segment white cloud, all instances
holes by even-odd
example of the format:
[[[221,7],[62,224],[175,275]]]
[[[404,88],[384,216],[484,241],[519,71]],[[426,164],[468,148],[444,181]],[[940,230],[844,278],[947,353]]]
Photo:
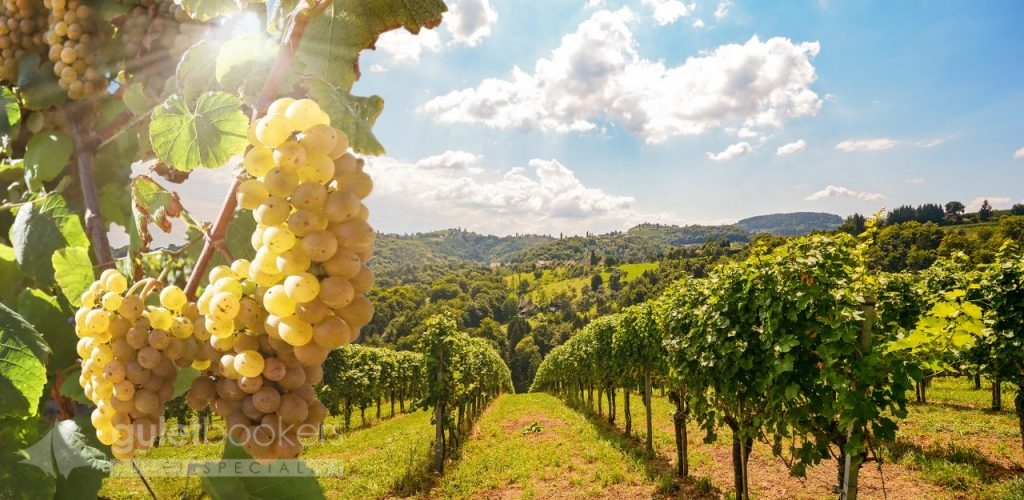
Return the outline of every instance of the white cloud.
[[[935,137],[935,138],[919,140],[912,143],[915,146],[923,148],[931,148],[945,143],[955,138],[955,135],[945,135],[947,136]]]
[[[421,54],[425,51],[434,52],[440,51],[442,47],[441,38],[436,30],[421,29],[418,35],[414,35],[403,29],[399,29],[382,33],[376,43],[376,49],[390,56],[395,63],[404,63],[415,64],[419,62]]]
[[[916,177],[914,178],[908,178],[905,182],[909,184],[919,185],[923,185],[927,183],[926,179],[922,177]]]
[[[776,153],[779,156],[783,156],[793,154],[805,150],[806,146],[806,142],[803,138],[798,140],[778,147]]]
[[[488,78],[475,87],[458,90],[433,98],[418,108],[420,112],[432,114],[439,123],[481,123],[494,128],[538,128],[543,131],[580,132],[597,128],[600,120],[614,123],[644,138],[649,143],[659,143],[676,136],[701,134],[708,130],[740,125],[749,128],[779,127],[794,117],[816,115],[822,102],[810,86],[817,78],[811,60],[821,49],[817,42],[796,43],[780,37],[762,41],[756,35],[743,44],[726,44],[706,54],[689,58],[680,66],[666,67],[663,62],[646,59],[637,52],[637,43],[629,26],[637,20],[629,7],[613,12],[605,10],[595,13],[572,33],[566,35],[548,57],[537,61],[532,74],[514,66],[510,79]]]
[[[728,14],[729,10],[732,5],[732,0],[720,0],[716,9],[714,13],[714,17],[718,20],[720,20]]]
[[[653,9],[653,16],[656,22],[662,26],[671,24],[683,17],[687,17],[695,11],[696,7],[695,3],[686,4],[678,0],[642,0],[641,3]]]
[[[1019,159],[1024,158],[1024,147],[1022,147],[1014,152],[1013,157],[1015,159]]]
[[[603,1],[605,0],[588,0],[586,4],[585,3],[585,8],[589,9],[598,8],[602,7],[605,2]]]
[[[510,168],[498,177],[485,173],[485,169],[430,168],[439,165],[463,163],[478,165],[482,157],[462,151],[450,151],[445,153],[413,162],[386,157],[367,158],[367,170],[374,178],[375,190],[371,200],[375,218],[381,227],[402,228],[410,222],[404,219],[421,214],[430,214],[430,219],[426,224],[428,229],[458,226],[495,234],[507,234],[511,232],[565,233],[576,234],[588,230],[620,230],[644,217],[633,210],[635,198],[610,194],[601,189],[585,186],[572,170],[556,160],[533,159],[524,167]]]
[[[373,64],[369,69],[370,72],[377,73],[381,73],[389,71],[383,66],[379,64]]]
[[[965,206],[965,212],[975,212],[980,209],[985,200],[988,200],[989,204],[995,209],[1002,209],[1009,208],[1012,202],[1011,198],[1003,196],[982,196],[976,198]]]
[[[831,198],[854,198],[859,200],[875,202],[884,200],[885,196],[879,193],[860,192],[851,190],[845,187],[836,186],[832,185],[828,185],[827,187],[806,197],[805,201],[819,201]]]
[[[705,27],[705,23],[702,19],[698,19],[693,22],[692,26],[695,28],[701,28]]]
[[[744,141],[729,146],[724,150],[718,153],[707,152],[706,155],[710,160],[717,162],[727,161],[735,159],[750,153],[753,149],[751,145],[748,142]]]
[[[451,4],[449,11],[443,24],[452,37],[450,45],[464,44],[471,47],[475,46],[484,38],[490,35],[492,26],[496,23],[498,16],[488,0],[460,0]]]
[[[897,145],[899,141],[888,138],[872,138],[874,139],[851,140],[846,140],[836,144],[835,149],[844,152],[871,151],[879,151],[889,149]]]
[[[416,167],[424,169],[444,169],[465,170],[477,166],[484,156],[460,150],[449,150],[441,154],[427,157],[415,162]]]

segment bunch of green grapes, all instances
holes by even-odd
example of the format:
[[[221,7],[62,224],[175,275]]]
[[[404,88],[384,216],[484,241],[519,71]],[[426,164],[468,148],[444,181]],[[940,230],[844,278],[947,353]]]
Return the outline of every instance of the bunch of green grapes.
[[[97,21],[98,15],[91,6],[80,0],[44,0],[44,5],[49,12],[47,29],[42,38],[48,47],[49,60],[54,63],[54,71],[61,89],[67,92],[69,98],[73,100],[88,98],[105,92],[108,84],[106,77],[96,66],[102,34],[100,30],[104,23]]]
[[[281,339],[267,335],[268,316],[258,298],[258,287],[248,276],[252,264],[246,260],[237,260],[229,266],[219,266],[212,269],[209,276],[209,285],[196,302],[203,317],[201,335],[209,340],[203,344],[200,355],[207,368],[193,383],[187,397],[188,404],[197,411],[208,405],[225,420],[229,431],[256,459],[295,458],[301,451],[300,437],[315,433],[327,413],[326,407],[316,399],[312,386],[321,380],[323,372],[319,365],[304,366],[295,356],[293,348]]]
[[[37,8],[36,3],[31,0],[4,0],[0,5],[0,80],[16,81],[18,74],[18,61],[26,54],[38,51],[43,45],[43,32],[46,27],[47,18],[43,9]]]
[[[123,17],[114,22],[119,27],[115,36],[127,57],[125,71],[133,80],[143,83],[146,88],[156,94],[161,92],[169,76],[174,74],[177,63],[184,52],[203,37],[207,30],[207,26],[189,17],[183,8],[170,0],[143,0],[128,11]]]
[[[106,270],[82,297],[82,306],[75,315],[75,331],[79,338],[77,351],[82,360],[80,382],[86,397],[97,406],[92,414],[92,422],[102,443],[111,445],[115,458],[124,459],[131,458],[136,450],[148,448],[160,433],[165,403],[174,396],[173,384],[178,374],[178,368],[192,364],[200,352],[200,344],[193,335],[199,314],[195,304],[188,303],[182,290],[176,287],[165,287],[160,294],[160,306],[147,306],[143,297],[129,291],[127,279],[115,270]]]

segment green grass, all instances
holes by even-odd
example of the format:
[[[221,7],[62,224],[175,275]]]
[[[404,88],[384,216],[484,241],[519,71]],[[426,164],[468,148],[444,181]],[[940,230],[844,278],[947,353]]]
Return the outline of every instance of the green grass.
[[[618,491],[628,497],[651,496],[659,487],[657,479],[649,477],[642,460],[624,454],[616,445],[617,436],[604,433],[583,415],[565,406],[561,401],[547,394],[502,395],[481,417],[475,435],[464,445],[461,458],[445,474],[435,494],[443,498],[475,498],[485,496],[525,498],[613,496]],[[540,432],[523,433],[523,429],[535,423],[541,428]]]
[[[533,273],[519,273],[506,278],[506,282],[512,286],[520,280],[530,283],[533,291],[528,295],[532,297],[541,292],[548,297],[558,294],[573,291],[580,294],[585,288],[590,286],[592,274],[581,277],[569,278],[565,277],[565,268],[543,270],[540,280],[536,278]],[[623,271],[622,282],[627,283],[634,280],[646,271],[655,269],[659,266],[659,262],[645,262],[614,266]],[[610,276],[610,271],[601,271],[600,275],[605,287]]]
[[[304,449],[303,458],[310,460],[340,460],[344,470],[343,477],[322,477],[320,482],[329,498],[381,498],[386,496],[411,494],[429,487],[429,447],[433,434],[429,412],[422,411],[385,420],[375,425],[339,435],[329,431],[326,441],[310,444]],[[195,462],[214,460],[220,457],[223,447],[221,442],[181,446],[161,446],[139,454],[139,460],[152,459],[185,460]],[[114,469],[115,476],[104,481],[100,496],[113,499],[142,498],[148,495],[141,481],[132,471],[130,463],[117,463]],[[197,477],[147,477],[158,498],[199,498],[203,496]],[[336,427],[340,421],[331,417],[328,428]]]

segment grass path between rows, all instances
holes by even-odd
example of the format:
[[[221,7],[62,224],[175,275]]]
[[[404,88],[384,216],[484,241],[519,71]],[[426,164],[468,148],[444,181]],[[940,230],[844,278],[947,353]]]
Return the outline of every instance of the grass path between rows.
[[[617,445],[617,436],[605,434],[584,416],[566,406],[558,399],[547,394],[501,395],[481,416],[473,433],[463,447],[459,460],[453,463],[429,496],[433,498],[615,498],[620,499],[649,498],[658,494],[657,475],[648,471],[645,461],[623,452]],[[538,432],[523,432],[535,422]]]

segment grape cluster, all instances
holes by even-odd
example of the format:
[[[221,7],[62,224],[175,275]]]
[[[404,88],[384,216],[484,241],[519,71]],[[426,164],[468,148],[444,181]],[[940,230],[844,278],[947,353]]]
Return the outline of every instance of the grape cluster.
[[[157,95],[161,92],[169,76],[173,74],[177,63],[185,51],[204,36],[207,30],[207,26],[192,19],[182,7],[169,0],[143,0],[132,8],[125,16],[114,23],[118,25],[116,37],[127,59],[125,71],[133,80],[143,83],[144,87]]]
[[[312,100],[283,98],[275,102],[249,132],[253,147],[245,155],[244,168],[251,177],[241,184],[237,194],[240,207],[251,211],[258,224],[251,241],[256,253],[252,261],[241,260],[211,270],[208,287],[197,301],[209,339],[202,352],[212,365],[193,385],[187,400],[194,409],[210,404],[227,422],[229,431],[256,459],[296,458],[302,449],[300,438],[316,432],[327,411],[317,399],[313,387],[323,376],[322,364],[330,351],[355,339],[360,328],[371,320],[373,309],[365,294],[373,284],[373,275],[365,265],[371,254],[375,233],[366,222],[368,213],[361,201],[372,191],[372,181],[362,170],[362,162],[347,152],[348,140],[344,133],[331,127],[327,115]]]
[[[92,97],[105,91],[108,83],[106,77],[96,66],[101,36],[100,29],[103,23],[96,22],[97,14],[89,5],[79,0],[44,0],[44,5],[49,12],[47,29],[42,38],[48,46],[49,60],[54,63],[54,71],[61,89],[67,92],[69,98],[74,100]]]
[[[126,278],[115,270],[106,270],[82,297],[82,306],[76,313],[77,352],[82,359],[80,382],[86,396],[97,406],[92,414],[92,422],[102,443],[111,445],[115,458],[131,458],[136,450],[148,448],[160,432],[165,403],[175,395],[173,386],[179,367],[191,365],[200,353],[200,344],[193,335],[199,315],[195,304],[189,303],[181,289],[171,286],[160,291],[160,306],[146,306],[143,297],[129,292]]]
[[[18,62],[25,54],[35,52],[43,46],[43,33],[46,27],[47,19],[43,9],[38,9],[36,3],[31,0],[4,0],[0,5],[0,80],[15,81],[18,75]]]

